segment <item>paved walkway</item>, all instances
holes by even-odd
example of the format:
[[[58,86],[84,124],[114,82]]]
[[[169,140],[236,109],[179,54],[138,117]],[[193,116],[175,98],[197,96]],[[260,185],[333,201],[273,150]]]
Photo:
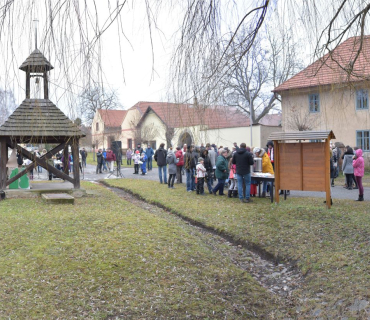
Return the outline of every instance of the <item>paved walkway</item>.
[[[102,179],[117,179],[117,174],[112,174],[105,172],[101,174],[96,174],[96,166],[88,164],[81,176],[81,180],[88,181],[96,181]],[[133,166],[129,168],[121,167],[121,173],[124,178],[150,180],[159,181],[158,174],[158,169],[154,167],[152,171],[148,171],[146,175],[140,175],[133,174],[134,170]],[[358,197],[358,189],[350,190],[345,189],[342,185],[338,185],[332,188],[332,199],[343,199],[356,200]],[[325,198],[325,192],[310,192],[296,191],[292,191],[290,196],[295,197],[314,197]],[[34,174],[35,181],[40,180],[47,180],[46,173]],[[365,201],[368,195],[368,199],[370,199],[370,187],[364,187]],[[187,181],[185,175],[183,177],[183,182]]]

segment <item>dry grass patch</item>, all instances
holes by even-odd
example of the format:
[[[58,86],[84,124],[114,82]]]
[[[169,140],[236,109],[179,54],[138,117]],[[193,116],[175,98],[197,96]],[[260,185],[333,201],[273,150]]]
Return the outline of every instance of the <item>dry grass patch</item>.
[[[331,210],[326,209],[321,199],[305,198],[290,198],[279,205],[271,205],[268,199],[255,199],[254,204],[243,204],[237,199],[208,195],[204,197],[198,196],[193,193],[187,193],[183,185],[174,190],[169,190],[166,185],[161,185],[157,182],[138,180],[122,179],[108,181],[109,184],[130,190],[148,201],[162,205],[186,217],[231,237],[236,241],[241,241],[251,246],[255,246],[270,253],[278,260],[294,261],[305,276],[305,286],[300,290],[296,291],[295,296],[302,303],[297,313],[309,318],[316,314],[332,318],[340,315],[357,318],[369,314],[370,288],[370,276],[369,272],[370,258],[370,210],[367,202],[358,202],[347,200],[336,200]]]
[[[162,219],[123,200],[103,187],[83,182],[83,187],[98,193],[75,201],[75,205],[46,205],[39,199],[11,199],[1,202],[0,247],[0,318],[23,319],[104,319],[112,318],[133,319],[186,319],[230,319],[267,318],[274,314],[279,314],[279,306],[271,295],[258,285],[247,273],[233,265],[226,258],[217,256],[204,244],[178,225]]]

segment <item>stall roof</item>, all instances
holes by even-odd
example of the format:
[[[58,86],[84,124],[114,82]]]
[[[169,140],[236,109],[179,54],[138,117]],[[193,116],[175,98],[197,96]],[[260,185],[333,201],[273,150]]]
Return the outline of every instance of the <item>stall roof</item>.
[[[335,139],[335,134],[331,131],[296,131],[292,132],[275,132],[271,133],[268,139],[273,141],[276,140],[284,141],[291,140],[324,140],[329,138],[330,139]]]

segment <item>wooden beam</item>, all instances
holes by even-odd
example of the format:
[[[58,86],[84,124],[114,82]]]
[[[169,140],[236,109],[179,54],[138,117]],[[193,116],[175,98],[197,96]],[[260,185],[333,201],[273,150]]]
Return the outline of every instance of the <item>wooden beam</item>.
[[[7,169],[6,165],[8,160],[8,149],[5,137],[0,137],[0,190],[4,190],[6,187],[7,173]]]
[[[44,71],[43,75],[44,85],[44,99],[49,99],[48,90],[48,80],[47,71]]]
[[[62,143],[51,150],[41,157],[39,158],[44,159],[49,159],[60,151],[64,149],[66,143],[64,142]],[[11,140],[9,139],[7,139],[7,143],[10,149],[18,148],[16,149],[21,153],[22,153],[22,149],[27,151],[27,150],[23,148],[16,143],[11,142]]]
[[[68,165],[69,159],[68,148],[68,144],[66,144],[64,150],[63,155],[64,159],[63,164],[63,168],[64,174],[69,175],[69,170]]]
[[[42,159],[49,159],[60,151],[64,149],[66,144],[64,141],[63,143],[54,148],[47,153],[40,158]]]
[[[72,183],[74,183],[74,179],[57,169],[53,166],[49,166],[44,158],[39,158],[25,149],[19,146],[17,146],[18,150],[25,156],[32,161],[38,165],[40,165],[47,170],[51,172],[58,177],[64,180],[66,180]]]
[[[26,99],[30,99],[30,72],[29,67],[26,72]]]
[[[303,145],[301,141],[299,141],[300,149],[300,173],[301,177],[300,175],[301,183],[301,188],[300,190],[304,191],[304,183],[303,179],[304,175],[303,158]]]
[[[74,188],[76,189],[80,189],[80,180],[79,161],[79,141],[78,139],[74,140],[74,141],[71,146],[72,150],[73,164],[74,184]]]
[[[326,206],[329,210],[331,207],[331,200],[330,173],[330,138],[327,138],[325,142],[325,180],[326,200]]]
[[[274,174],[275,176],[275,201],[278,205],[279,201],[280,181],[280,175],[279,156],[279,150],[280,148],[279,143],[276,139],[274,142],[273,140],[274,146],[274,160],[275,170]]]
[[[35,163],[32,163],[27,166],[26,167],[25,169],[21,171],[16,175],[8,180],[7,180],[6,184],[7,186],[9,185],[20,178],[24,175],[28,173],[31,169],[36,168],[35,165]]]

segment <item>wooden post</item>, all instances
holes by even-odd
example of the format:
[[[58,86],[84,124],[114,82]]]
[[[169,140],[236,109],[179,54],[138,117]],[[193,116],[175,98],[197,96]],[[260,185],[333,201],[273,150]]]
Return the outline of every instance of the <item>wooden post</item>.
[[[64,159],[63,166],[63,170],[66,175],[69,175],[68,163],[69,158],[68,149],[68,144],[66,144],[66,145],[63,152],[65,153],[63,153]]]
[[[30,99],[30,73],[29,69],[27,69],[26,74],[26,99]]]
[[[7,170],[6,166],[8,159],[8,150],[5,137],[1,137],[0,140],[0,190],[5,190],[6,186],[7,176]]]
[[[331,207],[331,198],[330,179],[330,137],[328,137],[325,141],[325,181],[326,201],[326,206],[329,210]]]
[[[44,99],[49,99],[48,92],[48,82],[47,71],[45,71],[43,72],[44,86]]]
[[[300,149],[300,166],[301,182],[301,189],[303,192],[304,188],[304,183],[303,178],[304,174],[303,161],[303,145],[301,140],[299,141]]]
[[[278,205],[279,202],[279,198],[280,182],[280,177],[279,158],[279,143],[276,139],[274,142],[273,140],[274,146],[274,157],[275,173],[274,171],[275,179],[275,201]]]
[[[74,183],[74,188],[76,189],[80,189],[80,180],[79,161],[79,139],[75,139],[72,144],[71,146],[72,150],[73,162]]]

